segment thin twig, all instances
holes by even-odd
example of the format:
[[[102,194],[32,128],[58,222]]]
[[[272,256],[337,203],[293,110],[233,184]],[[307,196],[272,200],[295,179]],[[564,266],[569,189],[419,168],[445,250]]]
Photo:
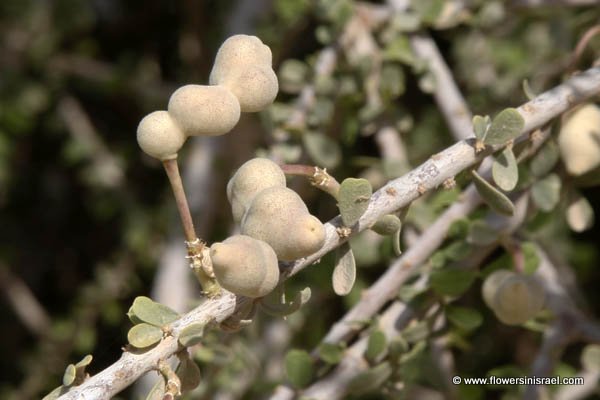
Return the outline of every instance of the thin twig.
[[[207,301],[174,323],[174,337],[166,339],[154,348],[137,357],[126,352],[118,362],[60,397],[64,400],[78,400],[84,398],[107,399],[124,389],[159,360],[177,351],[176,337],[181,329],[194,321],[216,320],[220,322],[234,313],[236,301],[235,296],[225,292],[222,296]],[[389,183],[374,194],[367,210],[357,224],[353,234],[368,228],[379,218],[406,206],[419,196],[418,188],[434,189],[445,180],[474,165],[489,153],[475,154],[472,140],[460,142],[441,152],[411,172]],[[600,68],[592,68],[578,75],[520,107],[519,111],[524,118],[525,124],[521,138],[526,141],[528,132],[540,127],[575,105],[600,92]],[[336,234],[336,227],[342,226],[339,216],[325,224],[326,238],[324,246],[316,253],[289,266],[283,268],[287,275],[292,276],[313,263],[348,239]],[[410,264],[409,250],[390,271],[412,273],[419,265]],[[467,198],[449,208],[456,215],[463,215],[473,207]],[[384,285],[384,301],[395,296],[396,292],[389,293],[389,287]],[[444,232],[449,221],[433,224]],[[419,254],[412,253],[412,257],[422,256],[422,252],[429,249],[420,249]],[[384,304],[369,304],[377,310]],[[368,293],[383,287],[376,284]],[[389,285],[395,285],[398,280],[397,276]]]

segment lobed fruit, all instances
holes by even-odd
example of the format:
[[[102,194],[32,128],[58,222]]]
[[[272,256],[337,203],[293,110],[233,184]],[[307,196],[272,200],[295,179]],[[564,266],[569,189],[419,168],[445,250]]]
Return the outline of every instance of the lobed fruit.
[[[140,122],[137,129],[137,141],[142,150],[149,155],[160,160],[167,160],[177,158],[177,153],[183,145],[186,139],[186,136],[175,122],[167,111],[155,111],[144,117]]]
[[[279,166],[271,160],[264,158],[254,158],[243,164],[236,172],[229,181],[227,185],[227,196],[232,207],[233,218],[235,222],[239,223],[256,195],[265,189],[276,186],[281,187],[285,187],[286,183],[285,175]]]
[[[222,86],[207,86],[190,84],[181,87],[174,92],[169,100],[168,107],[169,113],[178,124],[186,135],[191,136],[207,135],[212,136],[221,135],[230,131],[238,123],[240,116],[240,105],[236,97],[226,88]]]
[[[533,317],[543,308],[545,297],[544,287],[533,277],[521,275],[511,271],[505,270],[498,270],[487,277],[482,288],[483,298],[486,303],[503,323],[510,325],[514,325],[523,323]]]
[[[600,165],[600,108],[594,104],[587,104],[578,108],[571,114],[563,125],[559,134],[558,139],[559,148],[567,170],[572,176],[579,176],[591,171]]]
[[[211,85],[222,85],[226,87],[236,96],[239,101],[242,112],[254,112],[262,110],[274,101],[278,91],[278,79],[272,68],[272,56],[269,47],[265,45],[256,36],[240,35],[235,35],[226,40],[219,49],[209,79]]]
[[[222,242],[213,244],[210,249],[210,255],[216,280],[223,288],[236,294],[252,298],[263,297],[272,291],[279,282],[279,269],[276,255],[273,249],[265,242],[243,235],[235,235]]]
[[[276,186],[265,189],[255,196],[242,221],[241,228],[242,233],[266,242],[271,246],[280,260],[289,261],[308,256],[321,248],[325,240],[325,232],[323,224],[315,217],[310,214],[305,204],[297,193],[285,187]]]

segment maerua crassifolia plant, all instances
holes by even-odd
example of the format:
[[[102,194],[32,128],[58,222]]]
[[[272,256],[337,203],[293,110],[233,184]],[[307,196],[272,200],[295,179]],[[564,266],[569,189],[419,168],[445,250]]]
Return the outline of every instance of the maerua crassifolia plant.
[[[140,121],[137,131],[137,139],[142,151],[162,162],[172,188],[182,223],[191,267],[207,297],[217,297],[225,290],[250,299],[249,306],[240,319],[220,324],[223,329],[238,329],[239,321],[250,318],[257,304],[267,313],[280,316],[292,313],[310,298],[310,289],[301,290],[290,302],[285,300],[279,264],[307,257],[322,248],[325,242],[325,229],[321,221],[311,214],[300,196],[286,186],[286,174],[307,176],[312,184],[335,198],[344,225],[336,230],[340,237],[348,236],[368,208],[372,192],[371,184],[365,179],[347,178],[340,184],[323,169],[302,165],[279,165],[266,158],[253,158],[239,167],[226,186],[234,222],[239,224],[241,233],[209,246],[197,237],[178,170],[177,155],[189,136],[224,135],[236,125],[242,112],[259,112],[274,102],[279,85],[272,67],[272,51],[255,36],[237,35],[225,40],[218,52],[207,86],[190,84],[177,89],[170,98],[166,110],[152,112]],[[488,275],[483,286],[483,299],[504,324],[521,324],[533,317],[544,307],[545,295],[543,287],[534,277],[503,269]],[[569,173],[576,177],[597,168],[599,160],[597,148],[591,145],[598,131],[579,127],[587,121],[600,121],[600,112],[596,106],[588,105],[575,110],[564,125],[559,138],[559,146]],[[134,325],[128,333],[129,349],[144,353],[172,333],[170,325],[180,317],[176,312],[146,297],[137,297],[127,314]],[[182,350],[177,353],[180,362],[176,372],[164,361],[155,367],[162,377],[149,396],[175,397],[197,386],[200,378],[197,365],[190,359],[186,347],[199,343],[206,323],[192,323],[177,334]],[[522,132],[524,121],[516,110],[506,109],[494,119],[476,116],[473,121],[477,152],[487,147],[509,143]],[[332,280],[334,291],[340,295],[347,295],[353,287],[356,274],[354,255],[347,243],[339,247]],[[517,164],[510,144],[498,158],[503,157],[494,168],[493,178],[497,186],[506,191],[512,190],[518,181]],[[491,208],[502,214],[513,215],[514,207],[511,201],[474,171],[473,180],[480,195]],[[396,213],[383,216],[368,228],[381,235],[392,236],[396,253],[400,254],[399,237],[407,208]],[[86,380],[85,368],[92,359],[87,357],[79,363],[68,367],[62,385],[45,398],[53,399]],[[594,153],[581,158],[581,151],[595,149]],[[587,132],[585,137],[578,137],[582,131]]]

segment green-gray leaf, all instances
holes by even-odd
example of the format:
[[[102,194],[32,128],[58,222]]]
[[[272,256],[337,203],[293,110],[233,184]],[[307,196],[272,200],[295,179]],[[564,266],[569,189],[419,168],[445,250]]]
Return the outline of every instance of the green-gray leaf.
[[[187,347],[195,345],[201,342],[204,334],[205,324],[203,323],[193,323],[188,326],[182,330],[178,338],[179,342],[182,346]]]
[[[159,303],[155,302],[149,298],[144,296],[139,296],[134,301],[129,311],[132,314],[138,319],[149,324],[161,327],[170,323],[178,319],[180,315],[168,307]]]
[[[540,259],[535,244],[531,242],[523,242],[521,245],[521,249],[523,254],[524,262],[524,270],[525,274],[530,275],[534,274],[538,267],[540,262]]]
[[[338,364],[342,360],[344,353],[344,348],[342,345],[335,343],[330,343],[324,342],[319,346],[317,351],[320,358],[325,362],[333,365]]]
[[[516,186],[519,178],[518,171],[518,166],[512,149],[507,147],[496,157],[495,157],[492,168],[492,174],[494,181],[498,186],[500,188],[505,191],[512,191]]]
[[[176,373],[180,379],[181,383],[181,391],[184,393],[188,392],[196,388],[200,383],[201,378],[201,374],[200,370],[198,366],[189,356],[189,354],[185,354],[184,356],[179,357],[180,362],[177,368]]]
[[[481,220],[476,220],[471,223],[469,228],[469,232],[467,238],[467,242],[471,244],[482,246],[488,245],[496,241],[498,237],[498,232],[488,225],[485,221]]]
[[[339,199],[338,205],[344,225],[350,227],[356,223],[364,213],[367,210],[372,193],[372,188],[370,183],[366,179],[348,178],[341,183],[339,191]]]
[[[485,117],[477,115],[475,115],[472,120],[473,128],[473,130],[477,139],[482,140],[485,138],[486,131],[487,131],[490,120],[489,116],[485,116]]]
[[[75,366],[77,369],[86,367],[87,366],[92,362],[93,358],[93,356],[91,355],[86,355],[83,359],[76,364],[75,365]]]
[[[542,147],[532,159],[530,163],[530,170],[533,175],[537,177],[542,177],[549,173],[554,167],[558,161],[559,157],[559,150],[557,145],[554,141],[550,140]]]
[[[397,216],[392,214],[389,214],[379,218],[376,222],[371,228],[374,232],[384,236],[391,235],[395,233],[401,229],[402,224],[400,220]]]
[[[76,374],[76,370],[75,365],[71,364],[69,364],[66,369],[64,373],[62,381],[64,386],[70,386],[75,380]]]
[[[140,349],[146,348],[153,345],[157,343],[162,339],[163,335],[161,328],[146,323],[142,323],[134,326],[130,329],[127,336],[128,338],[128,342],[133,346]]]
[[[336,167],[341,162],[341,151],[337,142],[334,141],[323,133],[313,132],[306,132],[302,137],[307,151],[312,160],[321,167],[332,169]]]
[[[286,353],[285,362],[286,375],[294,387],[298,388],[302,388],[309,384],[312,380],[314,375],[314,370],[313,361],[309,354],[305,351],[294,349]]]
[[[453,269],[445,268],[443,269],[434,270],[430,277],[430,284],[433,290],[442,295],[446,295],[455,297],[459,296],[467,290],[471,286],[477,274],[473,271],[462,269]]]
[[[495,211],[502,214],[510,216],[514,215],[514,205],[506,196],[481,177],[476,171],[472,171],[473,180],[478,192],[484,201]]]
[[[481,325],[483,319],[480,313],[475,309],[457,306],[449,306],[446,310],[446,315],[449,321],[456,326],[461,329],[465,331],[470,331],[475,329]]]
[[[525,121],[519,112],[513,108],[507,108],[501,112],[493,119],[491,124],[485,137],[484,142],[487,145],[502,145],[519,136],[523,129]]]
[[[392,368],[389,362],[386,361],[366,371],[360,373],[349,383],[347,392],[352,394],[353,396],[357,396],[371,392],[381,388],[382,384],[392,375]]]
[[[372,331],[369,337],[366,351],[365,352],[365,356],[369,361],[374,361],[386,350],[387,346],[387,339],[383,331],[379,329]]]
[[[560,199],[561,181],[557,174],[550,174],[542,180],[535,182],[531,189],[532,199],[538,208],[546,212],[551,211],[558,203]]]
[[[300,291],[296,292],[292,301],[288,302],[285,300],[283,284],[280,284],[268,295],[262,298],[259,303],[261,307],[267,314],[278,317],[285,317],[299,310],[301,306],[305,304],[310,300],[311,294],[311,289],[307,287]]]
[[[344,296],[350,293],[356,279],[356,265],[353,253],[348,243],[345,243],[336,249],[336,262],[332,277],[333,288],[335,293],[340,296]]]

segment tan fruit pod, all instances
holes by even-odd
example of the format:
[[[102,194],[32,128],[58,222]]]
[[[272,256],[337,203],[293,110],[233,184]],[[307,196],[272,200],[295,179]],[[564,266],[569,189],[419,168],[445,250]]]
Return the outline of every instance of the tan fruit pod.
[[[243,235],[235,235],[220,243],[213,244],[210,249],[210,255],[216,280],[223,288],[235,294],[253,298],[263,297],[272,291],[276,286],[279,280],[279,269],[276,255],[272,248],[265,242]]]
[[[279,166],[274,162],[265,158],[254,158],[243,164],[236,172],[229,181],[227,185],[227,196],[232,207],[233,218],[235,222],[239,223],[256,195],[265,189],[276,186],[281,187],[285,187],[286,183],[285,175]]]
[[[561,128],[558,138],[559,149],[567,170],[572,176],[579,176],[591,171],[600,165],[600,108],[594,104],[585,104],[573,111]]]
[[[137,141],[142,150],[149,155],[162,161],[177,158],[177,153],[183,145],[186,139],[185,135],[167,111],[155,111],[144,117],[140,122],[137,129]]]
[[[537,314],[542,309],[545,299],[545,293],[542,285],[533,277],[516,274],[505,278],[500,284],[492,300],[492,308],[498,318],[504,323],[510,325],[522,324]]]
[[[227,87],[238,99],[242,112],[257,112],[262,110],[272,104],[278,93],[278,81],[275,72],[269,67],[255,65],[231,70],[219,84]]]
[[[238,123],[240,115],[240,106],[236,97],[226,88],[222,86],[206,86],[189,84],[181,87],[174,92],[169,100],[168,107],[169,113],[187,136],[215,136],[227,133]]]
[[[257,65],[272,68],[272,54],[270,48],[262,43],[258,37],[249,35],[240,34],[229,37],[220,47],[215,58],[214,65],[209,78],[210,84],[219,84],[228,73],[234,69],[245,68],[253,65]]]
[[[255,197],[243,218],[241,225],[242,233],[267,242],[274,250],[279,260],[290,261],[308,256],[321,248],[325,240],[325,232],[323,224],[315,217],[310,214],[306,206],[298,194],[286,187],[272,187],[262,191]]]

